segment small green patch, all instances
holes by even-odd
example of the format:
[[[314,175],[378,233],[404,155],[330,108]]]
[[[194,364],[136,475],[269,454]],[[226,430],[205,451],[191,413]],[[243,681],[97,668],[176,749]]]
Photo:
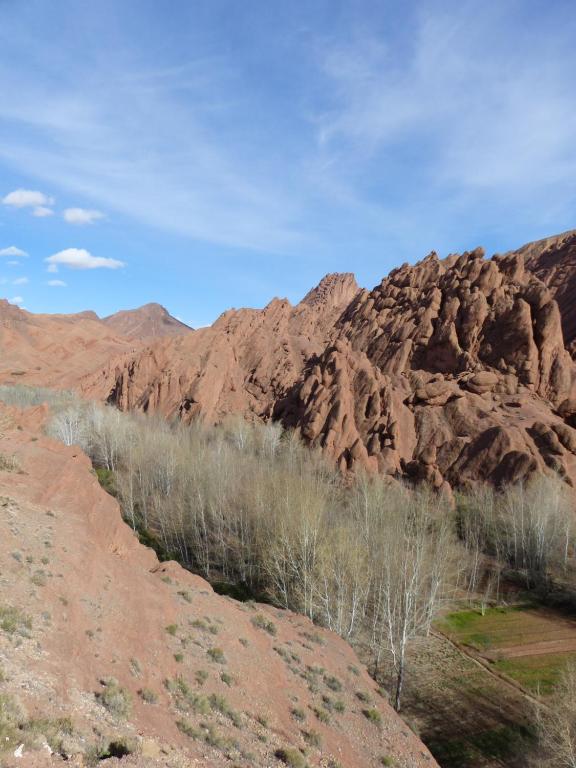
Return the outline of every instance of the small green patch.
[[[114,474],[112,470],[104,468],[96,468],[95,472],[99,483],[102,488],[109,494],[113,496],[116,496],[117,491],[116,491]]]
[[[96,694],[98,701],[112,714],[117,717],[122,718],[127,717],[130,712],[131,704],[130,696],[119,684],[115,678],[109,678],[102,681],[102,685],[104,686],[104,690]]]
[[[226,664],[227,662],[224,652],[220,647],[214,647],[207,650],[207,654],[210,658],[213,661],[220,664]]]
[[[251,618],[251,622],[255,627],[263,630],[272,636],[276,636],[277,632],[276,626],[272,621],[268,619],[262,614],[258,614]]]
[[[382,719],[380,712],[374,708],[362,709],[363,715],[371,722],[375,724],[380,724]]]
[[[324,676],[324,683],[331,691],[338,692],[342,690],[342,685],[338,678],[334,676]]]
[[[321,747],[322,740],[320,735],[317,731],[313,730],[309,730],[307,731],[302,731],[302,735],[306,743],[310,746],[317,748]]]
[[[177,634],[178,629],[178,625],[174,624],[170,624],[165,627],[165,630],[169,635],[174,636]]]
[[[316,717],[319,721],[329,725],[330,719],[330,715],[328,711],[322,707],[313,707],[313,711]]]
[[[200,669],[202,670],[197,670],[195,674],[195,679],[197,683],[201,686],[205,683],[209,676],[209,674],[206,670]]]
[[[545,654],[533,656],[526,656],[509,659],[504,659],[494,662],[494,667],[515,680],[528,690],[545,695],[551,695],[561,679],[564,670],[568,664],[576,659],[576,654],[572,653],[564,654]]]
[[[306,760],[300,751],[294,748],[281,748],[275,751],[275,757],[290,768],[306,768]]]
[[[32,626],[31,618],[16,608],[11,606],[0,606],[0,629],[6,633],[11,635],[18,634],[28,637]]]
[[[152,690],[148,688],[143,688],[138,691],[139,695],[144,702],[150,704],[156,704],[158,700],[157,694]]]
[[[220,673],[220,678],[223,683],[229,687],[231,687],[235,684],[235,680],[233,676],[228,673],[224,671]]]

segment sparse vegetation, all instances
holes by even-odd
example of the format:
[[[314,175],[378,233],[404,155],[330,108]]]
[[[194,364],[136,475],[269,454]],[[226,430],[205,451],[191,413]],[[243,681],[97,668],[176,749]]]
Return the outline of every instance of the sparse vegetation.
[[[129,715],[131,707],[131,702],[130,697],[126,690],[121,687],[115,678],[107,678],[102,681],[103,690],[97,693],[97,699],[111,714],[119,718],[125,718]]]
[[[268,619],[262,614],[258,614],[251,618],[251,622],[254,626],[263,630],[272,636],[276,636],[277,630],[275,625],[272,621]]]
[[[290,768],[306,768],[306,760],[300,751],[294,748],[281,748],[275,751],[275,757]]]
[[[11,635],[17,634],[25,636],[28,636],[32,627],[32,622],[30,617],[23,613],[17,608],[10,606],[0,606],[0,629],[4,632]]]
[[[154,691],[149,688],[143,688],[138,691],[140,696],[145,703],[152,704],[156,704],[158,700],[158,696]]]
[[[317,731],[313,730],[309,730],[301,732],[305,742],[309,745],[316,748],[320,748],[322,743],[322,739],[320,735]]]
[[[221,648],[217,647],[213,647],[209,649],[208,648],[207,653],[211,660],[217,663],[222,664],[226,664],[226,658],[224,652]]]
[[[376,724],[380,724],[382,719],[380,713],[377,709],[373,708],[367,708],[362,710],[364,716],[371,722]]]

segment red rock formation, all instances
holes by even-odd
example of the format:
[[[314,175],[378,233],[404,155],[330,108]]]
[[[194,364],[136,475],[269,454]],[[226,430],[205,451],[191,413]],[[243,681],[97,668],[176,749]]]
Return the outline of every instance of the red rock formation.
[[[572,441],[576,435],[555,411],[562,403],[568,409],[576,369],[564,348],[559,309],[546,286],[524,269],[523,255],[512,254],[485,261],[481,250],[440,260],[434,253],[414,267],[406,265],[394,271],[371,292],[363,291],[352,303],[336,327],[334,341],[315,364],[311,366],[292,403],[277,413],[314,445],[318,445],[332,455],[343,469],[365,466],[377,471],[427,480],[438,488],[486,480],[495,483],[523,480],[533,471],[548,468],[575,478],[576,462]],[[570,430],[562,444],[554,430]]]
[[[102,319],[103,323],[118,334],[132,340],[141,340],[188,333],[193,329],[170,315],[164,307],[156,303],[149,303],[133,310],[123,310]]]
[[[558,303],[562,317],[562,324],[566,344],[571,352],[572,357],[576,359],[576,231],[570,231],[558,236],[536,242],[523,247],[517,252],[524,255],[526,267],[544,283]]]
[[[181,337],[158,341],[135,355],[122,357],[83,381],[82,388],[88,395],[109,398],[123,409],[158,410],[168,416],[179,413],[186,421],[199,415],[216,422],[232,412],[251,418],[269,418],[276,403],[287,395],[299,379],[306,363],[311,357],[322,352],[339,317],[359,290],[352,274],[328,276],[294,308],[287,299],[274,299],[262,310],[246,309],[226,311],[212,326]]]
[[[262,310],[246,309],[226,311],[212,327],[142,342],[101,335],[102,321],[86,316],[35,317],[13,307],[4,307],[5,379],[26,350],[23,380],[35,383],[74,385],[86,396],[110,401],[125,409],[152,410],[188,421],[199,416],[216,423],[232,413],[251,419],[276,418],[299,430],[306,440],[323,448],[343,470],[361,468],[429,481],[439,489],[486,480],[497,484],[524,479],[535,471],[556,471],[575,482],[576,368],[564,346],[563,332],[574,334],[575,233],[569,233],[487,260],[481,249],[441,260],[434,253],[415,266],[405,265],[394,271],[371,291],[359,290],[352,275],[329,275],[296,306],[276,298]]]

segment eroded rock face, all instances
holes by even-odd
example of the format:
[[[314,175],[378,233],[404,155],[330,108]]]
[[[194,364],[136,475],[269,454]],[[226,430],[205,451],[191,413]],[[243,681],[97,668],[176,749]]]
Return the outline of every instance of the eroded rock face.
[[[562,319],[562,324],[566,345],[571,352],[573,358],[576,359],[576,231],[571,231],[555,237],[527,245],[518,252],[525,256],[526,267],[544,283],[558,303]]]
[[[576,429],[576,367],[565,347],[563,333],[573,333],[573,303],[565,286],[574,273],[576,233],[567,233],[488,260],[481,249],[440,259],[433,253],[415,266],[402,265],[371,291],[360,290],[351,274],[329,275],[296,306],[276,298],[262,310],[244,309],[226,311],[212,327],[129,346],[115,340],[108,357],[76,374],[73,385],[87,396],[109,401],[124,409],[155,411],[189,421],[199,416],[215,423],[234,413],[249,419],[276,419],[299,430],[306,441],[323,449],[344,472],[360,468],[426,481],[443,490],[486,480],[495,484],[523,480],[536,471],[556,471],[570,482],[576,481],[576,458],[571,430]],[[93,318],[82,318],[83,325],[97,326]],[[79,319],[64,321],[78,328]],[[12,312],[6,322],[18,323]]]
[[[306,440],[325,449],[344,470],[363,466],[376,471],[426,480],[439,489],[487,481],[497,484],[525,480],[531,473],[549,468],[567,477],[574,476],[575,458],[569,424],[554,412],[562,405],[570,413],[569,399],[573,390],[574,366],[564,346],[559,308],[545,285],[525,269],[523,255],[513,254],[486,260],[481,250],[441,260],[433,253],[414,267],[406,265],[394,271],[371,292],[362,291],[336,325],[333,343],[308,370],[291,403],[276,414],[300,430]]]
[[[247,418],[269,418],[277,402],[285,397],[299,380],[308,359],[322,352],[339,317],[359,290],[352,274],[329,275],[295,307],[287,299],[273,299],[263,310],[245,309],[226,311],[212,326],[181,337],[157,342],[135,355],[122,356],[82,382],[82,388],[87,394],[109,399],[123,409],[157,410],[167,416],[178,415],[187,421],[200,415],[211,421],[218,421],[230,414],[239,414]]]

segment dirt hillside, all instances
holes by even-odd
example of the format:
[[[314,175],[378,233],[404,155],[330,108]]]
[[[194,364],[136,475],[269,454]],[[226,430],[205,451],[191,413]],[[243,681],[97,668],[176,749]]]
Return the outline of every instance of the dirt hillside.
[[[300,616],[261,605],[243,604],[215,594],[207,583],[171,562],[160,564],[152,551],[142,546],[121,518],[116,501],[101,489],[88,460],[79,450],[54,442],[37,431],[44,413],[39,408],[23,413],[3,408],[0,414],[0,726],[0,763],[4,766],[51,765],[65,758],[77,765],[109,755],[123,756],[122,765],[205,766],[274,766],[375,767],[386,763],[405,768],[437,765],[430,754],[382,698],[350,647],[336,635],[317,628]]]

